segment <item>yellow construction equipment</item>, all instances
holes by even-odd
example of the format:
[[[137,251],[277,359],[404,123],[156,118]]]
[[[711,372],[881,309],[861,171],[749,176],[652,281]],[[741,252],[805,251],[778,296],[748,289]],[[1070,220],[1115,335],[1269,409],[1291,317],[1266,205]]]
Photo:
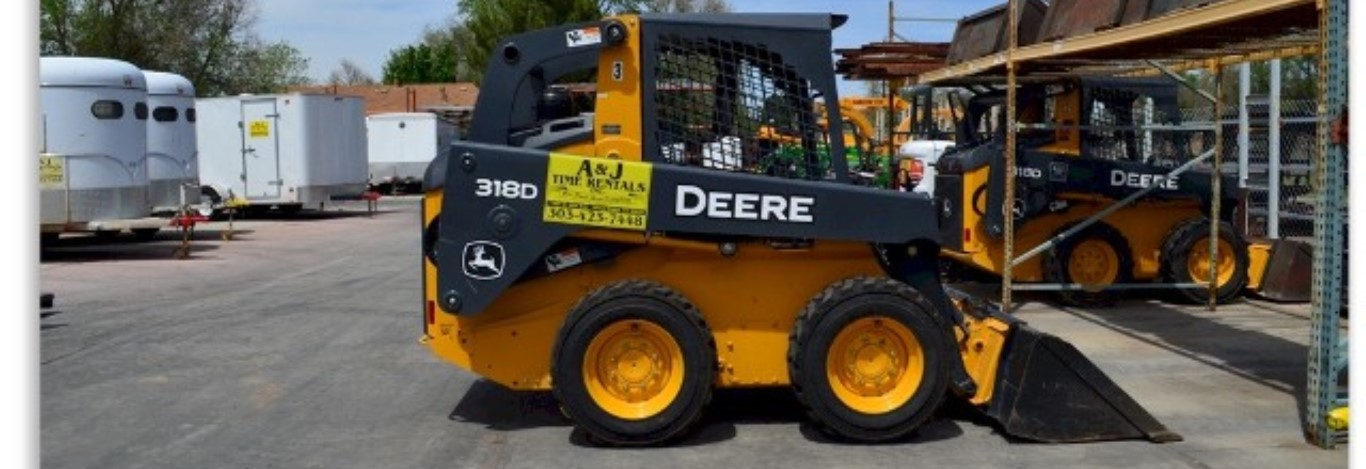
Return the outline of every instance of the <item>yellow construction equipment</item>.
[[[1004,270],[1004,217],[1015,216],[1015,246],[1036,250],[1038,255],[1017,260],[1012,273],[1017,282],[1049,284],[1068,303],[1085,306],[1111,305],[1127,287],[1138,288],[1154,281],[1179,285],[1172,298],[1203,303],[1208,297],[1211,178],[1208,169],[1190,167],[1174,178],[1168,175],[1181,162],[1198,160],[1187,133],[1172,132],[1180,123],[1176,103],[1177,85],[1168,78],[1084,78],[1034,82],[1020,87],[1019,115],[1020,123],[1015,200],[1004,200],[1004,89],[978,85],[964,106],[955,148],[938,159],[935,192],[941,211],[942,246],[947,257],[971,270],[998,275]],[[1218,302],[1228,302],[1242,295],[1252,269],[1248,244],[1231,223],[1240,200],[1230,175],[1223,184],[1216,274]],[[1154,127],[1169,129],[1164,131],[1144,131]]]
[[[860,442],[900,439],[930,420],[945,398],[961,399],[998,423],[1003,434],[1049,442],[1139,438],[1161,441],[1179,440],[1071,345],[1001,313],[991,305],[940,285],[937,207],[923,195],[861,185],[848,164],[843,125],[822,129],[818,122],[845,122],[839,106],[816,106],[817,102],[839,102],[830,55],[830,33],[845,17],[813,14],[642,15],[543,29],[506,38],[492,55],[466,143],[457,141],[426,170],[422,205],[425,315],[422,340],[437,357],[513,390],[552,390],[565,413],[595,441],[621,446],[672,442],[698,422],[715,388],[791,387],[811,419],[835,436]],[[597,93],[592,112],[573,113],[552,84],[596,69]],[[764,129],[787,140],[782,150],[763,144]]]

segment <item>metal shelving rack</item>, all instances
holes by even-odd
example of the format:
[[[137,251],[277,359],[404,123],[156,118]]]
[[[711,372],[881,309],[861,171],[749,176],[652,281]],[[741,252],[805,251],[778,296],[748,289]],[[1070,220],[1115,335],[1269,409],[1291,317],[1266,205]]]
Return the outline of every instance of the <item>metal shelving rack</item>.
[[[1319,205],[1315,211],[1314,246],[1311,343],[1309,352],[1305,431],[1310,441],[1322,447],[1332,448],[1347,442],[1347,431],[1329,424],[1329,413],[1334,409],[1347,406],[1347,393],[1339,384],[1339,375],[1347,365],[1347,341],[1339,324],[1339,312],[1343,306],[1341,298],[1346,241],[1344,237],[1344,201],[1347,194],[1345,177],[1346,165],[1344,145],[1332,143],[1330,122],[1338,116],[1347,102],[1348,80],[1347,36],[1348,30],[1348,0],[1324,0],[1326,4],[1320,18],[1319,30],[1322,47],[1319,66],[1319,110],[1318,149],[1314,164],[1316,198]]]
[[[1308,384],[1304,425],[1306,437],[1313,443],[1329,449],[1347,441],[1347,432],[1328,425],[1328,413],[1347,404],[1345,390],[1339,389],[1338,375],[1346,363],[1346,342],[1339,327],[1338,312],[1342,305],[1343,209],[1345,192],[1343,147],[1329,143],[1329,116],[1335,117],[1345,101],[1347,69],[1346,46],[1348,0],[1222,0],[1119,27],[1021,47],[1017,40],[1019,0],[1008,0],[1008,42],[1004,51],[918,74],[917,84],[1007,83],[1006,198],[1013,201],[1017,122],[1014,86],[1021,78],[1086,75],[1127,75],[1159,72],[1176,77],[1174,70],[1205,68],[1216,76],[1214,94],[1192,88],[1221,110],[1220,74],[1225,66],[1311,52],[1321,53],[1319,150],[1314,160],[1317,200],[1324,204],[1315,211],[1314,289]],[[1013,217],[1006,217],[1006,268],[1003,273],[1002,310],[1011,311],[1012,287],[1011,266],[1022,258],[1046,250],[1049,243],[1034,248],[1020,257],[1015,256]],[[1188,163],[1184,168],[1210,158],[1215,175],[1220,174],[1224,125],[1213,125],[1215,148]],[[1130,202],[1130,198],[1115,203],[1114,209]]]

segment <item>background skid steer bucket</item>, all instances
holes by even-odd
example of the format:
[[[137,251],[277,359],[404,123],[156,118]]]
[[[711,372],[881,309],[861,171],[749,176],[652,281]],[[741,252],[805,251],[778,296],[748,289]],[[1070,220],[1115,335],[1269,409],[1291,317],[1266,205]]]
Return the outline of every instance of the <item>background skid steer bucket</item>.
[[[1072,345],[1054,336],[1040,332],[1022,323],[1015,323],[1001,356],[1001,366],[993,396],[984,412],[999,423],[1006,434],[1015,437],[1049,443],[1083,442],[1126,439],[1146,439],[1156,443],[1180,441],[1183,437],[1168,430],[1083,355]]]

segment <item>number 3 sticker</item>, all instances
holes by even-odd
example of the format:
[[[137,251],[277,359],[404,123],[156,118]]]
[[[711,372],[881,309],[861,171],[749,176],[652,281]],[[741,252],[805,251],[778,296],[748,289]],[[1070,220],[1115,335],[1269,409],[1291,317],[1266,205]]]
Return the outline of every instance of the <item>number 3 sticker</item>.
[[[623,81],[624,70],[624,66],[622,61],[614,61],[612,65],[612,76],[613,80],[618,82]]]

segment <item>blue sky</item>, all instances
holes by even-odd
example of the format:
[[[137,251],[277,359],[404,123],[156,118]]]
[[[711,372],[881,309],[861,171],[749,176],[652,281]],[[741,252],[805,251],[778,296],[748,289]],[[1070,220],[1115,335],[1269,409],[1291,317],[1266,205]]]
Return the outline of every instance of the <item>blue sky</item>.
[[[289,41],[310,59],[309,76],[317,81],[323,81],[342,59],[352,59],[378,78],[384,61],[390,50],[413,42],[419,37],[424,26],[437,23],[457,13],[456,0],[259,0],[257,31],[264,39]],[[729,0],[733,10],[741,12],[833,12],[850,15],[848,23],[835,31],[834,42],[836,48],[850,47],[885,39],[887,27],[887,0]],[[896,0],[897,15],[937,18],[958,18],[1006,1],[1002,0]],[[908,23],[897,24],[897,33],[913,41],[949,41],[955,25],[948,23]],[[862,93],[863,84],[852,83],[841,85],[841,94]]]

